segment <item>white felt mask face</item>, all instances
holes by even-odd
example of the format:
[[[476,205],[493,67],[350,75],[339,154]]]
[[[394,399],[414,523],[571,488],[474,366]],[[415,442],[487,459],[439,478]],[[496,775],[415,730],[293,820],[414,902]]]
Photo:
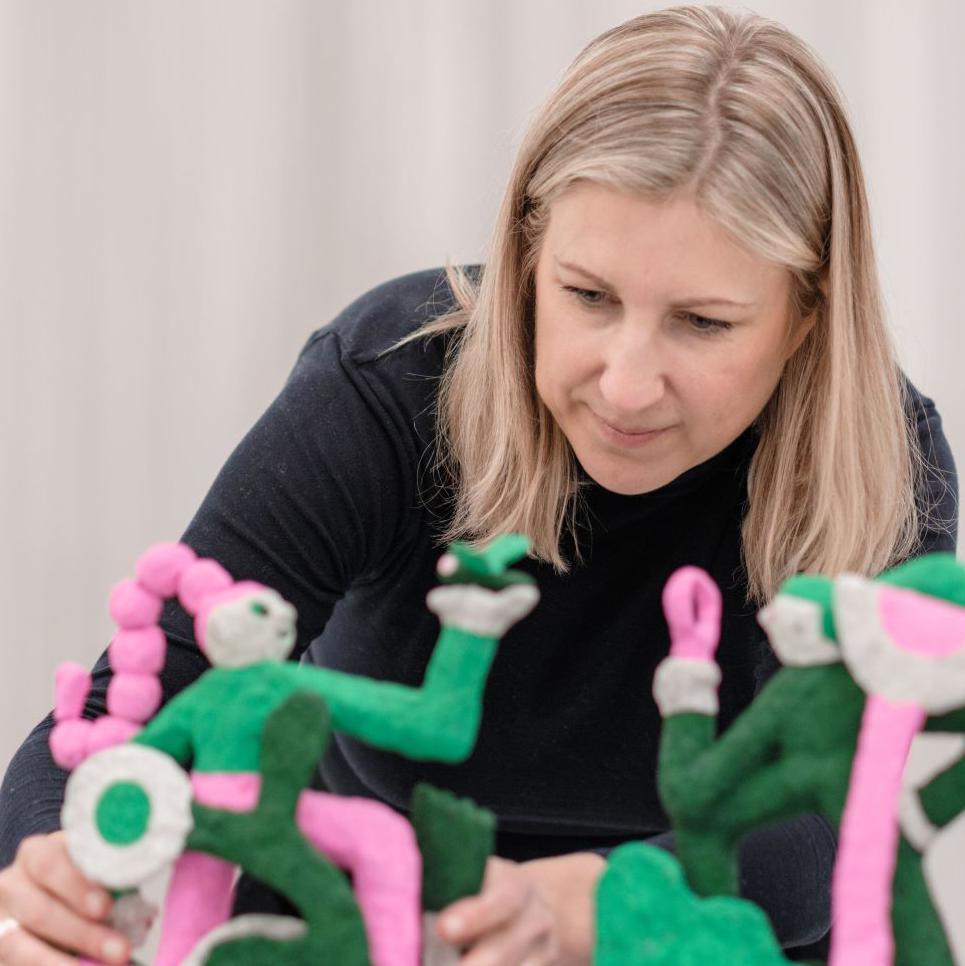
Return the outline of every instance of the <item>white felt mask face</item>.
[[[214,607],[207,620],[205,652],[212,665],[226,667],[239,667],[262,661],[283,660],[290,654],[296,639],[296,609],[276,592],[267,588]]]

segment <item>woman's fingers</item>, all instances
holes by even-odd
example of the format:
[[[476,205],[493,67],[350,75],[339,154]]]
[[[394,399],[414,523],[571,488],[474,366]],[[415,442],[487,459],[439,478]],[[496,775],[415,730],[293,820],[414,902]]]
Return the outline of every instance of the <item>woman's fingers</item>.
[[[77,960],[53,949],[32,935],[23,928],[19,927],[0,936],[0,963],[4,966],[77,966]]]
[[[482,935],[500,927],[517,912],[524,899],[528,884],[522,875],[512,875],[516,863],[491,856],[487,862],[486,872],[481,892],[477,895],[458,900],[447,907],[440,916],[438,924],[444,939],[462,945],[469,945]]]
[[[20,870],[14,870],[8,889],[3,890],[2,907],[19,922],[22,928],[12,931],[11,935],[25,930],[57,947],[86,955],[91,958],[112,963],[126,963],[129,953],[128,943],[122,935],[75,913],[57,898],[26,877]]]
[[[101,921],[111,909],[111,897],[104,888],[89,882],[77,868],[70,858],[66,845],[66,838],[63,831],[44,836],[33,836],[22,841],[18,854],[18,862],[31,880],[56,897],[75,912],[85,918]]]
[[[487,864],[486,876],[480,894],[457,901],[445,909],[440,917],[439,927],[444,938],[468,949],[459,966],[541,966],[553,962],[558,952],[552,915],[531,881],[516,863],[491,856]]]
[[[0,920],[12,915],[21,925],[0,937],[0,963],[64,962],[61,950],[80,953],[93,959],[110,963],[125,963],[130,955],[129,941],[120,933],[110,929],[99,921],[108,914],[112,903],[106,890],[91,884],[75,867],[67,851],[63,832],[29,837],[22,842],[12,865],[0,872]],[[41,949],[45,958],[38,958]]]

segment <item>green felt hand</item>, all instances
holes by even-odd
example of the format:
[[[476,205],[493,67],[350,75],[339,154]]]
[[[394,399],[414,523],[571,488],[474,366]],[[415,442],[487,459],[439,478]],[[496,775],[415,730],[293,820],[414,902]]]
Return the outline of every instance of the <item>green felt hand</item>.
[[[473,583],[493,589],[499,589],[515,583],[535,583],[535,579],[530,575],[517,571],[507,570],[508,566],[524,558],[530,549],[530,541],[521,534],[513,533],[498,537],[481,550],[474,550],[467,542],[457,541],[451,544],[448,551],[439,561],[438,572],[443,583]]]

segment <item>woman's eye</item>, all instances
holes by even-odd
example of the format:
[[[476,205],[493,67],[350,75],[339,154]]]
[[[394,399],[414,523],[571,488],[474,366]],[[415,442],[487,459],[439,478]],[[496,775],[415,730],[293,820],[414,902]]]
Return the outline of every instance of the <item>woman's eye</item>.
[[[258,616],[267,616],[269,612],[267,607],[263,604],[258,602],[253,602],[250,606],[251,611]]]
[[[564,286],[563,289],[569,293],[581,303],[588,307],[596,307],[604,303],[607,297],[606,293],[594,290],[590,290],[571,286]]]
[[[712,334],[726,331],[732,328],[733,324],[725,321],[705,317],[692,313],[688,312],[683,315],[692,325],[694,329],[701,333],[708,333]]]

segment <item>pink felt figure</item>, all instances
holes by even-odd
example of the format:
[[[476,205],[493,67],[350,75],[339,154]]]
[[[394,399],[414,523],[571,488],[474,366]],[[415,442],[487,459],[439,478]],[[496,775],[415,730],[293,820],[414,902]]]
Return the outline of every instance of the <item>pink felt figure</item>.
[[[834,610],[843,659],[856,682],[868,693],[840,827],[838,856],[833,873],[832,908],[834,925],[829,962],[835,966],[885,966],[893,961],[894,945],[891,922],[892,885],[898,839],[898,812],[902,775],[912,742],[928,715],[944,713],[965,706],[965,608],[906,589],[896,588],[854,575],[841,575],[834,583]]]
[[[108,649],[113,676],[107,691],[108,714],[90,722],[80,716],[92,681],[82,666],[68,663],[58,668],[51,751],[60,766],[71,770],[96,751],[128,741],[158,709],[163,698],[158,677],[165,661],[166,640],[158,624],[165,598],[177,596],[183,607],[194,616],[196,641],[213,665],[234,667],[287,657],[295,643],[295,609],[272,590],[252,581],[236,582],[216,561],[200,558],[185,544],[165,543],[152,546],[138,559],[135,578],[119,582],[110,594],[110,612],[119,628]],[[373,966],[413,966],[418,962],[421,939],[421,856],[410,823],[388,806],[365,798],[342,798],[314,790],[304,790],[295,817],[304,836],[338,866],[350,872],[365,927]],[[229,919],[233,901],[234,865],[206,853],[186,852],[176,859],[166,901],[156,966],[181,964],[204,935]],[[261,778],[259,772],[191,772],[193,795],[201,805],[246,812],[256,806]],[[273,614],[272,621],[251,621],[249,607]]]

